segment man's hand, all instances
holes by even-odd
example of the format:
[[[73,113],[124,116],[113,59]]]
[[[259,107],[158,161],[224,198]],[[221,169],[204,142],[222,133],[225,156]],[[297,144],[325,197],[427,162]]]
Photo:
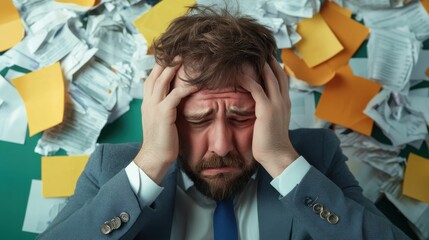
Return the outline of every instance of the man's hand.
[[[241,86],[251,93],[255,101],[255,111],[256,119],[254,127],[252,148],[253,156],[267,171],[273,178],[278,176],[290,164],[299,156],[294,149],[290,141],[288,133],[290,118],[290,110],[291,106],[290,102],[288,84],[288,77],[274,58],[270,62],[265,64],[263,71],[263,82],[265,89],[253,79],[245,78]]]
[[[142,113],[143,135],[144,139],[142,147],[134,161],[151,179],[159,185],[178,155],[179,149],[179,144],[176,123],[177,107],[182,99],[196,91],[196,87],[185,84],[175,88],[170,92],[170,86],[181,64],[171,67],[163,67],[156,64],[144,84],[144,100],[142,104]],[[180,59],[176,59],[178,62]]]

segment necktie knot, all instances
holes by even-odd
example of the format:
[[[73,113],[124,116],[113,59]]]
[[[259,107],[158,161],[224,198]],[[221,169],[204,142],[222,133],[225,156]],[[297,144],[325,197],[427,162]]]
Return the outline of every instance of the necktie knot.
[[[233,199],[226,199],[221,201],[217,201],[216,209],[215,209],[213,222],[214,232],[214,240],[238,240],[238,235],[237,224],[234,211]]]

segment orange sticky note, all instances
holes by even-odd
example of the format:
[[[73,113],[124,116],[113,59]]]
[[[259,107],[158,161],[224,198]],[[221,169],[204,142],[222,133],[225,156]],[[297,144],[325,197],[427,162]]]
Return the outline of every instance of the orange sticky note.
[[[100,1],[98,0],[55,0],[56,2],[63,3],[71,3],[86,7],[91,7],[95,5]]]
[[[1,0],[0,3],[1,14],[0,15],[0,52],[4,51],[12,47],[18,43],[24,36],[24,28],[22,24],[20,16],[18,11],[11,0]]]
[[[363,113],[368,103],[381,89],[381,85],[361,77],[354,76],[350,67],[347,65],[337,70],[337,73],[333,79],[329,82],[326,85],[316,108],[315,115],[323,120],[340,125],[369,136],[371,133],[373,125],[373,120]]]
[[[422,5],[426,10],[429,14],[429,0],[422,0],[420,1]]]
[[[63,121],[65,95],[63,74],[59,63],[58,62],[54,64],[12,80],[13,85],[15,86],[23,100],[25,105],[29,126],[29,132],[31,136],[56,125]]]
[[[327,60],[327,64],[334,70],[342,66],[347,64],[349,60],[365,40],[368,36],[369,32],[368,28],[354,20],[340,13],[338,9],[342,8],[336,4],[332,2],[326,2],[323,6],[320,12],[321,15],[340,42],[344,48],[337,54],[331,59]]]
[[[176,18],[183,15],[187,12],[188,8],[186,8],[195,4],[195,0],[163,0],[158,3],[146,13],[139,18],[134,22],[135,25],[139,31],[145,38],[149,46],[151,46],[154,40],[164,33],[171,22]]]
[[[298,51],[301,55],[304,61],[308,67],[313,67],[327,60],[332,57],[343,49],[343,47],[339,41],[329,27],[320,14],[319,12],[310,19],[305,19],[301,20],[298,24],[297,31],[302,38],[295,46]]]
[[[281,56],[282,60],[290,71],[299,79],[305,81],[310,84],[316,86],[320,86],[330,81],[334,76],[337,69],[347,64],[350,59],[367,37],[369,32],[368,28],[340,13],[342,8],[334,3],[326,2],[322,8],[320,13],[337,37],[344,48],[334,56],[326,61],[316,66],[311,68],[299,57],[290,49],[283,49]]]
[[[331,80],[334,77],[335,73],[327,64],[321,64],[312,68],[309,68],[302,59],[297,56],[291,49],[282,49],[281,58],[286,67],[292,71],[294,76],[299,79],[305,81],[310,84],[316,86],[320,86],[325,84]]]
[[[403,184],[403,194],[407,196],[423,202],[429,203],[429,193],[428,189],[429,181],[429,159],[420,156],[413,153],[409,153],[407,164],[406,166]]]
[[[68,197],[74,194],[75,189],[77,181],[79,177],[83,171],[86,164],[90,156],[55,156],[53,157],[42,157],[41,172],[42,170],[42,192],[44,197]]]
[[[352,14],[352,11],[349,9],[342,7],[334,2],[328,1],[326,1],[324,5],[328,5],[329,8],[336,11],[336,12],[340,13],[344,16],[348,18],[351,18]],[[325,16],[323,16],[325,20],[326,22]],[[326,7],[328,6],[323,6]],[[329,26],[329,23],[328,24]]]

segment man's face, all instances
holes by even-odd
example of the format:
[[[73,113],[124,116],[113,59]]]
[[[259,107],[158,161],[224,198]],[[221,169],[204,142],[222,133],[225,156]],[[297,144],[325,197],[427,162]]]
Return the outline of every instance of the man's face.
[[[201,90],[182,100],[178,108],[177,125],[180,142],[180,162],[183,169],[194,182],[198,190],[209,197],[218,200],[231,197],[242,190],[256,169],[256,162],[253,158],[252,151],[252,144],[253,128],[255,120],[255,103],[250,93],[241,88],[236,91],[232,89],[221,89],[217,90]],[[246,74],[254,80],[258,81],[255,71],[249,65],[242,68]],[[186,79],[182,65],[176,76],[175,85],[184,84],[180,78]]]

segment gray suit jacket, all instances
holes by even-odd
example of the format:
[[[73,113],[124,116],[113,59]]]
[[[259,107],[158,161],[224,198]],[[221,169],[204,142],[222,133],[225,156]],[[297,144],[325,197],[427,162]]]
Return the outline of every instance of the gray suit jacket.
[[[260,239],[399,239],[410,239],[393,225],[375,207],[372,203],[362,195],[362,190],[345,164],[346,159],[339,146],[339,141],[331,131],[320,129],[302,129],[290,132],[290,138],[295,148],[312,166],[301,182],[284,198],[269,184],[272,178],[263,168],[259,166],[257,194]],[[78,181],[75,193],[70,199],[67,205],[60,213],[45,232],[39,235],[40,239],[170,239],[176,190],[177,166],[173,166],[163,181],[164,190],[151,206],[141,206],[131,188],[124,168],[132,161],[140,148],[140,144],[126,144],[124,145],[101,145],[93,154]],[[304,201],[307,196],[314,199],[339,217],[338,224],[330,224],[313,211]],[[127,212],[130,217],[129,221],[108,235],[102,235],[100,225],[123,212]]]

